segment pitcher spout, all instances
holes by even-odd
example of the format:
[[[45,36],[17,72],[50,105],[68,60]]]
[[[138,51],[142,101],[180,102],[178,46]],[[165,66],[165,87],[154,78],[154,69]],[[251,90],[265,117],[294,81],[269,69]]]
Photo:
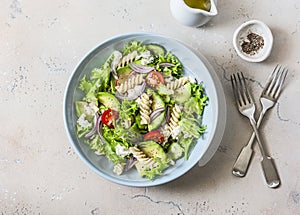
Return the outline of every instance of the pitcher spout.
[[[188,5],[185,0],[170,0],[170,7],[172,15],[181,23],[185,25],[195,27],[199,27],[205,24],[212,18],[218,14],[218,11],[216,5],[216,0],[209,0],[210,2],[210,8],[208,8],[208,10],[203,9],[199,9],[203,7],[193,7]]]
[[[208,13],[209,16],[216,16],[218,13],[218,11],[215,3],[214,0],[210,0],[211,2],[211,7],[209,12]]]

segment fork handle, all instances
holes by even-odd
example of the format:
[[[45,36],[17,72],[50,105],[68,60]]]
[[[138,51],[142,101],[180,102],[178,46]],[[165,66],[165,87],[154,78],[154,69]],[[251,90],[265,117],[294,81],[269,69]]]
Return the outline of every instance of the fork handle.
[[[232,170],[232,174],[238,177],[244,177],[246,174],[253,154],[252,146],[254,142],[256,136],[254,130],[246,146],[243,147],[234,164]],[[262,120],[267,110],[268,109],[263,109],[260,114],[258,120],[256,124],[258,129],[260,127]]]
[[[263,171],[267,184],[270,188],[275,188],[279,186],[281,182],[274,162],[272,158],[270,157],[264,157],[262,161],[261,162],[262,167]]]
[[[232,170],[232,174],[238,177],[243,177],[246,175],[248,168],[249,165],[253,154],[252,146],[251,145],[253,144],[247,144],[247,145],[243,147],[233,166]]]
[[[263,171],[267,184],[270,188],[275,188],[279,186],[280,184],[280,179],[278,174],[274,163],[272,158],[269,156],[267,156],[265,151],[264,146],[261,141],[260,136],[254,119],[253,116],[250,120],[252,126],[255,133],[262,156],[263,160],[261,162],[262,167]]]

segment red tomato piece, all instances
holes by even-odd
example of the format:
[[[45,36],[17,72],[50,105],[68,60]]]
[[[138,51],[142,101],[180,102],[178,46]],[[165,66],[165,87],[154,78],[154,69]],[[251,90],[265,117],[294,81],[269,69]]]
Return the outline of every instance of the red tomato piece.
[[[104,111],[101,117],[101,119],[102,123],[111,128],[115,127],[113,125],[113,123],[114,120],[117,116],[117,112],[116,111],[111,109],[106,109],[108,110]]]
[[[144,141],[148,141],[151,140],[161,144],[162,143],[164,142],[164,138],[165,139],[163,134],[158,130],[155,130],[151,131],[145,134],[144,139]]]
[[[164,84],[165,82],[164,78],[162,74],[163,73],[161,73],[157,71],[152,71],[147,75],[146,80],[146,82],[149,86],[154,88],[160,84]]]

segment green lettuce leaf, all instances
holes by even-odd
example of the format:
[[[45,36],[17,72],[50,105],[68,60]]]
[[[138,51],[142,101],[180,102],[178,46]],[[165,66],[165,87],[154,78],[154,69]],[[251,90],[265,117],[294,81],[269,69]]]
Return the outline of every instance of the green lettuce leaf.
[[[152,180],[157,176],[161,175],[162,174],[164,169],[165,169],[169,166],[168,162],[160,160],[161,159],[155,158],[154,159],[156,163],[156,165],[155,167],[151,167],[140,162],[137,163],[136,166],[137,169],[139,174],[141,177],[145,177],[151,180]]]
[[[183,70],[181,62],[179,61],[177,57],[170,52],[169,52],[164,56],[159,56],[159,58],[156,58],[154,62],[154,65],[156,65],[156,70],[161,72],[165,75],[167,76],[171,75],[176,78],[179,78],[183,76]],[[171,63],[175,65],[176,66],[170,67],[160,67],[159,64],[162,63]]]
[[[102,142],[98,134],[94,134],[96,135],[93,135],[91,139],[87,140],[85,140],[85,143],[89,145],[91,149],[98,152],[99,154],[104,155],[106,154],[105,145],[106,144]]]
[[[123,49],[122,50],[123,56],[124,56],[133,52],[134,51],[138,51],[136,52],[141,53],[147,51],[147,49],[145,45],[142,44],[144,43],[135,40],[133,41],[132,41],[125,45]]]
[[[185,114],[182,114],[179,124],[181,132],[182,133],[186,136],[184,137],[200,138],[201,135],[205,132],[206,126],[202,126],[200,120],[197,119],[192,116],[194,115],[188,115],[187,113],[183,113]]]
[[[179,142],[182,147],[183,147],[184,151],[184,159],[187,160],[188,160],[190,153],[191,149],[192,149],[196,142],[196,139],[194,138],[186,138],[182,135],[179,139]]]
[[[192,93],[192,97],[193,97],[196,103],[197,104],[194,104],[197,109],[198,118],[199,117],[203,115],[203,113],[204,107],[206,106],[208,102],[208,98],[206,94],[205,96],[205,92],[203,87],[202,84],[198,84],[194,83],[192,84],[191,85]]]

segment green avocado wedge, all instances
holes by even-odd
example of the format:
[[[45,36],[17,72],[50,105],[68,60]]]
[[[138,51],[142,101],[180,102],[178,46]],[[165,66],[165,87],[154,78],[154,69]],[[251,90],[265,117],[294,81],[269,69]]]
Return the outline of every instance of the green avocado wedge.
[[[105,92],[100,92],[97,94],[99,102],[103,104],[106,107],[110,109],[117,110],[115,111],[120,111],[120,103],[117,98],[113,95],[109,93]]]

